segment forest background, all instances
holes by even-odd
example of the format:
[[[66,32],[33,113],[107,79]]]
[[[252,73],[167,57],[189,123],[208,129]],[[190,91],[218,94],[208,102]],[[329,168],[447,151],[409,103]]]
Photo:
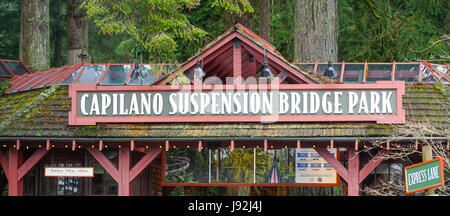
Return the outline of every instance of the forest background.
[[[0,58],[9,59],[22,59],[35,70],[66,65],[67,50],[81,47],[90,55],[92,63],[121,62],[135,62],[137,50],[140,54],[139,60],[157,63],[161,62],[180,63],[195,55],[198,49],[223,33],[226,29],[239,22],[271,43],[290,62],[303,62],[326,61],[330,58],[334,61],[357,62],[401,62],[427,60],[433,63],[449,63],[449,2],[445,0],[339,0],[323,0],[319,1],[299,0],[159,0],[135,1],[103,0],[1,0],[0,5]],[[21,28],[29,28],[23,25],[24,21],[44,26],[39,31],[48,31],[44,39],[38,38],[45,46],[44,51],[36,49],[30,51],[46,57],[41,61],[49,63],[34,66],[32,62],[27,62],[27,47],[22,46],[29,37],[21,35]],[[24,14],[23,3],[28,4],[35,1],[37,8],[47,8],[47,12],[37,12],[27,18]],[[72,22],[83,22],[84,27],[73,27]]]

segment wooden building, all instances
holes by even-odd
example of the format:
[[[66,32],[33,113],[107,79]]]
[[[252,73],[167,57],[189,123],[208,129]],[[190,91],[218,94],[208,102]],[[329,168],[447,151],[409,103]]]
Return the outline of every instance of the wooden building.
[[[333,63],[334,72],[332,76],[325,73],[328,63],[291,63],[285,60],[274,47],[238,23],[200,50],[199,54],[180,64],[144,64],[140,63],[118,64],[79,64],[42,71],[14,74],[0,62],[0,74],[10,81],[11,86],[0,98],[0,155],[1,173],[0,190],[11,196],[33,195],[162,195],[175,186],[212,186],[307,187],[318,186],[327,187],[345,185],[344,194],[356,196],[361,194],[362,184],[372,175],[370,185],[377,174],[376,169],[383,161],[383,156],[394,150],[396,146],[412,145],[420,149],[424,140],[437,141],[448,148],[450,123],[449,118],[448,65],[440,66],[444,70],[438,70],[437,66],[424,62],[392,63]],[[216,113],[186,112],[170,116],[162,103],[151,107],[140,98],[140,104],[135,107],[131,93],[160,94],[163,99],[167,93],[201,90],[209,93],[218,89],[246,92],[252,91],[309,92],[304,95],[325,97],[328,91],[330,100],[316,101],[323,111],[311,112],[313,105],[300,105],[300,96],[289,96],[290,103],[285,107],[290,113],[278,115],[276,119],[271,119],[272,114],[262,115],[263,109],[277,106],[254,108],[250,105],[249,112],[241,113],[234,107],[227,111],[222,98],[222,110]],[[295,178],[295,160],[291,157],[293,152],[308,148],[314,149],[338,175],[333,184],[316,183],[299,183]],[[253,149],[254,170],[241,180],[220,180],[223,167],[218,160],[236,150]],[[287,164],[294,164],[286,173],[291,177],[281,178],[274,183],[263,181],[265,172],[257,170],[256,157],[272,150],[292,149],[286,155]],[[181,179],[168,181],[169,177],[198,165],[194,158],[178,157],[170,152],[187,150],[209,155],[209,165],[202,168],[206,174],[190,175],[194,180]],[[398,126],[416,125],[421,122],[439,130],[418,137],[410,133],[399,139],[391,139]],[[93,167],[93,176],[58,174],[51,177],[52,167],[80,172]],[[358,103],[349,98],[337,103],[339,94],[357,90]],[[359,109],[359,113],[343,109],[349,102]],[[266,99],[264,95],[259,98],[254,94],[249,96],[249,103]],[[360,151],[376,144],[369,153]],[[257,193],[253,190],[251,194],[270,195],[274,192]],[[143,110],[150,110],[156,114],[145,114]],[[366,93],[374,96],[362,99]],[[328,149],[338,149],[331,154]],[[169,158],[175,162],[167,164]],[[204,101],[200,98],[200,108]]]

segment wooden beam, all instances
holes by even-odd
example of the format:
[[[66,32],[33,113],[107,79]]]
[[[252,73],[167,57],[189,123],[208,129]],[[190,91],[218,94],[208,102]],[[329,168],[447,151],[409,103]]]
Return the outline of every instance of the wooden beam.
[[[45,155],[49,151],[43,148],[38,148],[20,167],[18,170],[18,179],[20,180],[38,163]]]
[[[103,151],[104,147],[104,145],[103,140],[100,140],[99,143],[99,151]]]
[[[213,61],[209,62],[206,64],[204,64],[204,68],[205,72],[211,73],[214,69],[215,68],[222,62],[228,59],[232,60],[232,54],[233,50],[230,48],[232,48],[230,45],[229,49],[220,55]]]
[[[47,151],[51,149],[51,143],[49,139],[47,139],[46,144],[46,149]]]
[[[102,153],[98,150],[94,148],[86,148],[89,153],[93,156],[95,160],[101,164],[104,169],[108,172],[115,181],[119,183],[120,180],[119,177],[118,169],[113,165],[109,159],[105,157],[103,153]]]
[[[242,49],[241,40],[234,40],[233,43],[234,44],[233,49],[233,77],[236,79],[234,79],[237,83],[237,79],[235,78],[242,77]]]
[[[218,62],[223,61],[219,59],[222,58],[226,58],[231,56],[233,44],[232,43],[228,43],[230,44],[225,45],[210,55],[205,57],[201,62],[203,65],[205,72],[207,73],[211,70],[205,70],[211,68],[206,66],[211,63],[212,64],[214,65],[218,60]],[[194,59],[195,62],[196,63],[189,68],[188,67],[189,70],[194,68],[196,64],[197,58]],[[200,58],[202,58],[203,55],[202,54]]]
[[[131,140],[130,143],[130,151],[134,151],[135,149],[135,144],[134,140]]]
[[[20,150],[21,144],[20,140],[18,138],[16,141],[16,150]]]
[[[344,179],[347,183],[348,181],[348,172],[346,168],[333,156],[331,154],[327,149],[321,147],[317,147],[313,149],[328,163],[333,167],[343,180]]]
[[[264,139],[264,151],[267,152],[268,148],[268,140],[266,139]]]
[[[170,144],[168,140],[166,140],[165,143],[165,151],[169,151],[170,149]]]
[[[131,182],[155,159],[162,151],[162,149],[151,148],[136,164],[130,171],[130,177],[129,182]]]
[[[202,143],[201,139],[198,143],[198,151],[201,152],[202,150]]]
[[[253,58],[253,61],[250,61],[249,59],[247,74],[248,77],[256,77],[256,71],[257,73],[256,66],[256,60],[254,56],[250,54],[248,54],[252,56],[250,57]]]
[[[383,161],[384,155],[385,157],[388,153],[389,155],[390,150],[385,149],[381,149],[363,168],[359,171],[359,183],[361,184],[364,179]]]
[[[72,142],[72,151],[75,151],[77,146],[76,142],[74,139]]]
[[[253,55],[255,61],[262,65],[264,64],[264,56],[262,53],[258,53],[256,50],[251,47],[247,46],[243,46],[243,49],[248,52],[252,55]],[[281,66],[276,64],[270,59],[268,59],[269,66],[271,70],[274,70],[275,67],[276,71],[271,71],[273,72],[282,71],[284,70]]]

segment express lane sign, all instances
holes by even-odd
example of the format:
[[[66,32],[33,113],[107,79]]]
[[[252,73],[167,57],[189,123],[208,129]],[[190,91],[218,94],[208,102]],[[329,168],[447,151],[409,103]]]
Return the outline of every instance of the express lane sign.
[[[405,174],[405,179],[406,193],[408,194],[427,189],[444,185],[444,178],[443,163],[442,158],[438,158],[416,164],[411,165],[404,168]]]

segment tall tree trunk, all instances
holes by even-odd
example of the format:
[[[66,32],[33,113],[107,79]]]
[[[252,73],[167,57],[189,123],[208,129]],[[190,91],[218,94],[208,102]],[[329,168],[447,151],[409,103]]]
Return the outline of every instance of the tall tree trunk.
[[[87,60],[83,58],[78,59],[79,55],[82,54],[87,55],[88,51],[88,21],[86,18],[85,10],[80,8],[80,7],[84,0],[67,0],[67,56],[67,63],[70,65],[78,63],[79,60]]]
[[[272,1],[268,0],[261,0],[259,4],[260,4],[259,13],[259,22],[260,20],[259,27],[259,36],[265,40],[269,42],[271,41],[270,34],[271,34],[270,19],[271,16],[270,3]]]
[[[33,71],[42,70],[47,70],[50,66],[50,50],[49,27],[49,0],[22,0],[21,25],[20,59]]]
[[[226,29],[231,28],[229,27],[233,26],[238,23],[242,24],[244,26],[249,29],[253,31],[253,23],[254,25],[253,18],[253,14],[248,12],[240,15],[230,14],[225,14],[225,25]]]
[[[62,26],[64,14],[63,15],[64,9],[64,0],[57,0],[57,4],[58,10],[56,21],[56,28],[54,44],[54,66],[61,66],[62,64],[62,43],[63,33]]]
[[[337,61],[338,45],[337,47],[338,41],[337,31],[338,25],[338,11],[337,4],[338,0],[317,0],[313,1],[309,0],[296,0],[296,24],[295,28],[296,32],[294,46],[294,54],[296,62],[312,62],[319,61],[323,62],[327,61],[331,58],[332,61]]]
[[[255,12],[251,13],[247,12],[240,14],[233,14],[225,13],[225,28],[227,29],[236,24],[239,23],[241,24],[252,31],[254,31],[254,20],[253,13],[257,12],[256,11],[255,9]],[[255,6],[258,2],[260,0],[249,0],[250,3],[253,8],[256,9]]]

